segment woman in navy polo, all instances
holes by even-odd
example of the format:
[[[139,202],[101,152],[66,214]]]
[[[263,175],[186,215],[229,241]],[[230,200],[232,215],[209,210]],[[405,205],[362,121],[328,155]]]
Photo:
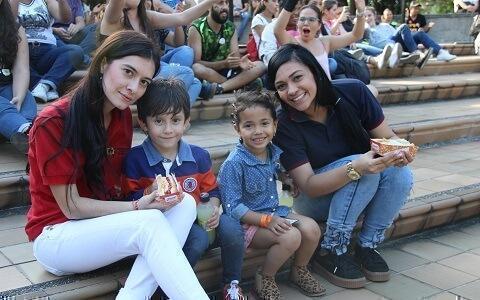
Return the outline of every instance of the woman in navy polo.
[[[327,227],[320,253],[313,263],[314,269],[334,284],[348,288],[358,288],[364,286],[367,279],[374,281],[385,281],[389,279],[389,269],[386,263],[375,249],[384,239],[384,233],[406,200],[413,185],[412,173],[406,165],[414,159],[406,152],[394,152],[378,158],[370,149],[369,138],[397,138],[386,122],[380,105],[364,84],[357,80],[349,79],[330,81],[313,55],[302,46],[289,44],[280,48],[270,61],[268,68],[268,85],[277,92],[282,105],[277,132],[274,142],[284,151],[281,157],[281,162],[300,189],[301,195],[295,200],[294,208],[297,212],[321,221],[327,221]],[[355,256],[350,256],[347,252],[353,230],[362,211],[364,215],[363,225],[355,247]]]

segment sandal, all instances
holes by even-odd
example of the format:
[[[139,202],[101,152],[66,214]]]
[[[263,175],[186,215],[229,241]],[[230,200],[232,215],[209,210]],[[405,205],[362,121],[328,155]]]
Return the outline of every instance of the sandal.
[[[322,287],[317,279],[315,279],[306,266],[292,266],[290,274],[290,282],[296,287],[305,295],[309,297],[316,297],[324,295],[326,291],[324,287]]]
[[[280,292],[278,286],[275,281],[274,277],[262,275],[261,270],[256,271],[254,289],[257,295],[259,300],[280,300]]]

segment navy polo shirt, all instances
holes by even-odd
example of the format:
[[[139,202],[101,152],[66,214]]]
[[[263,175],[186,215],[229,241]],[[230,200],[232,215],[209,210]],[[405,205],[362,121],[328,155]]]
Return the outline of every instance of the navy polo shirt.
[[[286,170],[291,170],[310,162],[313,169],[318,169],[344,157],[358,153],[350,146],[355,141],[348,141],[336,112],[333,108],[329,108],[327,119],[325,124],[311,120],[304,113],[293,109],[283,110],[279,112],[279,121],[274,143],[282,149],[281,162]],[[381,106],[365,84],[355,79],[341,79],[339,80],[333,80],[332,83],[341,101],[348,101],[356,113],[363,127],[368,131],[376,128],[383,122],[384,118],[383,112]]]

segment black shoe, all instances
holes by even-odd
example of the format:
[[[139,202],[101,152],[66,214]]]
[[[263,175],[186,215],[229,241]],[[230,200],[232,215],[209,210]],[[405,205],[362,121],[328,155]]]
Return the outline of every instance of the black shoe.
[[[199,96],[201,98],[206,101],[211,99],[215,96],[217,89],[217,83],[212,83],[205,81],[202,84],[201,90]]]
[[[351,289],[364,287],[366,283],[366,279],[359,266],[350,255],[346,253],[341,255],[337,255],[329,252],[329,254],[322,256],[317,256],[313,263],[313,270],[321,275],[331,283],[338,286]]]
[[[417,63],[417,68],[421,69],[425,66],[432,55],[433,53],[433,48],[429,48],[421,57]]]
[[[23,154],[27,154],[28,152],[28,135],[25,133],[19,132],[15,132],[10,138],[10,142],[17,150]]]
[[[382,282],[390,280],[390,273],[388,265],[385,261],[380,255],[378,251],[372,248],[363,248],[357,244],[355,248],[355,258],[360,265],[364,273],[366,278],[371,281],[378,282]]]

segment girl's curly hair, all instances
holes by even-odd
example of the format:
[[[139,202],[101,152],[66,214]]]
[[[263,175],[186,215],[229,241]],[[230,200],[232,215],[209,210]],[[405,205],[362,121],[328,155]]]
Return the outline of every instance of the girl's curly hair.
[[[232,123],[235,125],[238,125],[240,121],[240,113],[245,110],[252,107],[257,106],[263,107],[270,111],[273,120],[277,120],[276,110],[277,98],[273,92],[265,91],[252,91],[248,92],[244,92],[235,94],[236,101],[232,104],[233,110],[231,114]]]
[[[18,32],[19,25],[16,20],[15,16],[13,14],[8,0],[0,1],[0,65],[4,68],[12,68],[14,63],[17,56],[18,46],[20,39]]]

